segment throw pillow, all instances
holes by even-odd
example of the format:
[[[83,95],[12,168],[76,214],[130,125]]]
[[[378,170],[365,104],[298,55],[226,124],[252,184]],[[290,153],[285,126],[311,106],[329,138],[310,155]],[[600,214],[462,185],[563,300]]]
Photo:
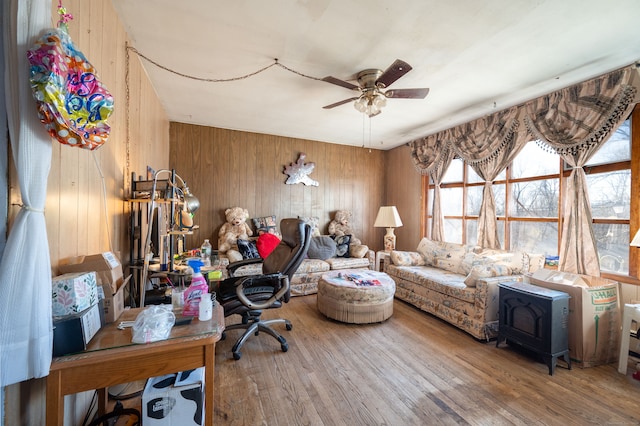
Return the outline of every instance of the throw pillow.
[[[311,229],[311,235],[312,237],[316,237],[321,235],[318,227],[319,223],[319,217],[308,217],[298,216],[298,220],[299,219],[310,225]]]
[[[349,257],[349,246],[351,238],[351,235],[345,235],[341,236],[332,236],[337,246],[336,257],[340,257],[347,258]]]
[[[264,259],[269,256],[274,249],[278,246],[281,240],[278,236],[270,233],[263,233],[258,237],[256,245],[260,257]]]
[[[369,249],[367,245],[359,244],[350,244],[349,247],[350,253],[350,257],[357,258],[364,258],[367,253]]]
[[[434,257],[436,249],[437,244],[436,246],[435,242],[425,237],[426,238],[422,238],[422,239],[417,247],[416,251],[421,254],[425,261],[425,265],[432,266],[434,263]]]
[[[309,247],[307,254],[309,258],[314,259],[326,260],[335,256],[337,251],[337,244],[331,237],[327,236],[316,236],[311,239]]]
[[[390,252],[390,257],[393,264],[399,266],[420,266],[425,265],[424,259],[420,254],[415,252],[399,251],[394,250]]]
[[[512,271],[507,267],[503,265],[477,265],[473,266],[467,277],[465,278],[464,282],[467,287],[476,287],[476,283],[477,279],[482,278],[495,277],[507,275],[511,275]]]
[[[255,240],[247,240],[237,239],[237,243],[239,251],[242,255],[243,259],[257,258],[261,257],[257,249],[256,242]]]
[[[254,218],[252,220],[253,224],[258,234],[262,231],[276,235],[279,235],[277,228],[276,218],[275,214],[270,216]]]

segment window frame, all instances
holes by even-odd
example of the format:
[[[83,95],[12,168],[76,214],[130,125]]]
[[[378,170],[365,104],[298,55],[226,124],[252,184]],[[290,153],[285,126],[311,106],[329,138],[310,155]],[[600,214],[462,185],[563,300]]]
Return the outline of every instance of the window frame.
[[[503,248],[509,251],[510,241],[510,222],[556,222],[558,229],[558,253],[562,234],[562,230],[564,211],[563,205],[566,194],[566,181],[571,172],[571,168],[558,155],[558,174],[550,174],[520,178],[511,178],[511,164],[507,167],[505,177],[492,182],[497,185],[505,185],[505,215],[497,217],[498,222],[504,221],[504,237]],[[631,159],[617,162],[585,166],[584,170],[587,175],[612,172],[622,170],[630,170],[631,176],[631,191],[630,214],[629,219],[612,219],[594,218],[592,224],[616,224],[629,225],[630,240],[634,237],[640,226],[640,106],[636,105],[630,117]],[[509,201],[511,186],[515,183],[559,178],[558,217],[547,218],[533,217],[512,217],[509,213]],[[484,182],[468,182],[468,175],[469,167],[461,158],[453,161],[463,161],[462,182],[447,182],[440,185],[441,189],[454,188],[462,188],[462,216],[445,216],[445,219],[462,220],[462,242],[465,243],[469,240],[466,234],[468,220],[478,220],[478,215],[467,215],[467,189],[473,187],[484,186]],[[640,285],[640,280],[638,276],[640,261],[640,248],[630,246],[629,255],[629,271],[627,275],[605,271],[601,271],[601,276],[607,278],[626,283]],[[423,219],[421,223],[421,235],[430,236],[430,230],[426,227],[432,220],[429,207],[432,201],[430,195],[434,187],[428,175],[422,178]]]

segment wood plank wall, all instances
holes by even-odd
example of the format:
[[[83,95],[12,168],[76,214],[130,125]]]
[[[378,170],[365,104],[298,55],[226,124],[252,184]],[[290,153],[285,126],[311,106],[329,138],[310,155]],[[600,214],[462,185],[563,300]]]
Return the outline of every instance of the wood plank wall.
[[[115,109],[108,121],[111,131],[108,141],[96,151],[89,151],[62,145],[54,140],[45,212],[53,275],[57,275],[57,266],[60,259],[110,250],[120,252],[122,261],[128,259],[128,203],[123,202],[128,196],[131,171],[145,170],[148,163],[160,168],[168,167],[169,145],[169,122],[138,57],[132,53],[129,57],[128,71],[126,43],[130,43],[110,0],[65,0],[64,5],[74,18],[69,23],[69,33],[77,47],[96,68],[101,79],[114,97]],[[44,424],[45,403],[43,378],[6,387],[6,400],[5,425],[29,424]],[[80,424],[92,395],[90,392],[66,398],[66,424]],[[20,196],[14,169],[10,189],[10,218],[15,216],[19,208]],[[58,1],[52,0],[52,27],[56,26]],[[106,190],[103,195],[103,182]]]
[[[396,238],[396,249],[406,251],[415,251],[422,237],[420,232],[421,214],[421,201],[422,197],[421,176],[416,170],[411,159],[409,146],[406,144],[385,152],[386,189],[385,200],[386,205],[395,205],[402,220],[403,226],[395,230]]]
[[[217,247],[217,233],[225,220],[224,209],[236,206],[247,208],[251,217],[276,215],[278,221],[284,217],[315,216],[320,218],[320,233],[327,233],[327,228],[336,210],[344,209],[353,211],[352,226],[355,235],[374,250],[382,248],[383,229],[372,228],[378,208],[384,201],[385,176],[384,165],[384,151],[284,137],[171,122],[170,167],[186,180],[192,192],[201,202],[200,210],[196,212],[194,222],[201,228],[187,239],[186,247],[198,247],[206,237]],[[320,183],[317,187],[300,184],[285,184],[284,166],[297,161],[300,153],[306,153],[306,162],[315,162],[315,169],[309,176]]]

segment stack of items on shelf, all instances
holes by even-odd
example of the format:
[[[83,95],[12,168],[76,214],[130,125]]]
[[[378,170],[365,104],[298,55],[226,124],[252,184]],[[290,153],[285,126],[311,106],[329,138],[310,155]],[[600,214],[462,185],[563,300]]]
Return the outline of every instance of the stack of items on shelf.
[[[91,339],[104,324],[114,322],[118,319],[124,310],[124,290],[131,277],[124,278],[121,264],[115,254],[110,252],[92,255],[75,257],[62,261],[58,268],[62,275],[53,278],[52,299],[52,309],[54,320],[54,335],[53,356],[59,356],[84,350]]]
[[[69,273],[53,278],[52,295],[53,333],[53,357],[84,351],[89,342],[101,327],[103,322],[103,315],[99,303],[95,272],[81,272],[77,273]]]

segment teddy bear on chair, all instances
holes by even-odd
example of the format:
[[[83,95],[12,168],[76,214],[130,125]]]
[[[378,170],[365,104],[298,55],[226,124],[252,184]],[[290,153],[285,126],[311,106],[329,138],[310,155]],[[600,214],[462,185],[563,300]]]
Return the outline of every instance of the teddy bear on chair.
[[[237,239],[248,240],[253,233],[246,221],[249,216],[248,210],[240,207],[233,207],[225,210],[225,215],[226,221],[222,226],[218,234],[218,249],[220,253],[226,253],[227,257],[232,261],[242,259],[242,255],[238,250]]]

